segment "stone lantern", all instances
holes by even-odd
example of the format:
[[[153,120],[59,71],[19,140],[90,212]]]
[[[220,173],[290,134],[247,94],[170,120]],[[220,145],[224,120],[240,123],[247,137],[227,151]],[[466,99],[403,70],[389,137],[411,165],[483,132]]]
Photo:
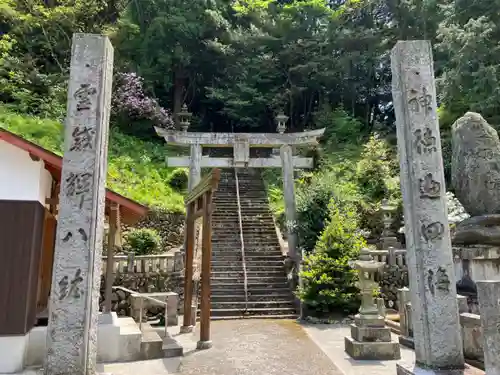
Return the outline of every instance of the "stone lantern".
[[[280,112],[276,117],[277,125],[277,129],[278,133],[282,134],[285,132],[286,128],[286,123],[289,118],[290,117],[286,116],[283,112]]]
[[[353,359],[376,360],[383,360],[400,359],[400,347],[398,342],[392,340],[390,328],[385,327],[385,318],[379,314],[379,310],[377,306],[374,302],[373,291],[379,287],[375,280],[375,274],[386,265],[384,262],[378,262],[374,260],[370,254],[369,249],[362,249],[357,260],[351,262],[351,266],[359,272],[359,282],[358,286],[361,293],[361,305],[358,313],[355,317],[355,323],[351,325],[351,337],[345,336],[345,350]]]
[[[188,129],[190,125],[190,120],[193,114],[189,112],[186,104],[184,103],[181,110],[178,114],[179,120],[182,131],[187,132]]]
[[[394,214],[396,210],[395,206],[391,205],[387,199],[384,199],[381,203],[382,220],[384,228],[378,245],[379,248],[385,250],[389,249],[391,247],[396,248],[401,248],[401,244],[397,240],[396,236],[391,227],[393,223],[394,218]]]

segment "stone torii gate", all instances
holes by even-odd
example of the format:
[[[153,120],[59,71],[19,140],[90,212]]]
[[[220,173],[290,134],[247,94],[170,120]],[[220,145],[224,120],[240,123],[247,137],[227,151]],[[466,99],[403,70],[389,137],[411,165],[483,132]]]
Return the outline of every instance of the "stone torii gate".
[[[201,168],[282,168],[285,210],[288,244],[288,257],[292,259],[296,265],[300,264],[301,254],[298,250],[298,241],[296,231],[296,212],[294,182],[294,168],[313,168],[313,158],[293,156],[293,146],[304,146],[317,144],[318,140],[324,133],[325,129],[320,129],[297,133],[219,133],[176,131],[155,127],[157,134],[165,139],[168,144],[190,147],[190,157],[167,157],[166,163],[171,167],[189,167],[188,191],[190,191],[199,183],[201,176]],[[225,148],[233,148],[233,158],[202,156],[202,147]],[[266,158],[250,158],[250,148],[280,148],[280,157],[274,156]]]

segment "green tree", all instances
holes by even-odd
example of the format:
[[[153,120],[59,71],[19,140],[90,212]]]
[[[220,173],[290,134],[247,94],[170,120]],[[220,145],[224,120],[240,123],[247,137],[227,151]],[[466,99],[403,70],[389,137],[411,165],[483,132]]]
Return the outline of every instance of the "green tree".
[[[351,268],[349,262],[354,259],[365,244],[364,240],[358,232],[358,220],[355,207],[351,205],[339,206],[333,202],[330,205],[330,212],[329,223],[318,240],[314,252],[306,256],[302,273],[303,287],[298,292],[299,297],[311,310],[320,315],[336,312],[351,313],[359,307],[358,296],[358,290],[355,284],[357,280],[357,272]]]

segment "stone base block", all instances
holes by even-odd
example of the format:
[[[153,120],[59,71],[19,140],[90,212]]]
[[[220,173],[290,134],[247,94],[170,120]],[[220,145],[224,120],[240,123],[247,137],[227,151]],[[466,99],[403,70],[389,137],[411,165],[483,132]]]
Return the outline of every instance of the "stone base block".
[[[118,326],[118,319],[119,319],[116,313],[117,312],[109,312],[107,313],[100,313],[98,317],[98,324],[101,325],[111,325]]]
[[[351,324],[351,336],[355,341],[362,342],[391,342],[391,332],[390,328],[370,327],[361,327],[354,325],[356,324]]]
[[[181,326],[180,329],[180,334],[182,334],[191,333],[195,331],[195,327],[193,326]]]
[[[429,369],[420,367],[413,363],[398,363],[396,366],[396,370],[397,375],[484,375],[485,373],[481,370],[468,365],[466,365],[464,369],[450,370]]]
[[[197,342],[197,349],[200,350],[210,349],[212,346],[213,345],[211,340],[209,341],[201,341],[201,340]]]
[[[399,343],[394,341],[388,342],[359,342],[350,337],[345,337],[345,350],[353,359],[360,360],[397,360],[401,358]]]
[[[355,324],[360,327],[385,327],[385,318],[381,316],[360,316],[359,314],[355,316]]]
[[[12,373],[21,372],[23,369],[28,346],[28,335],[19,335],[15,336],[0,336],[0,373]]]
[[[166,333],[166,335],[163,340],[163,347],[162,347],[165,359],[166,358],[171,358],[176,357],[183,356],[183,347],[174,339],[172,337],[169,333]]]

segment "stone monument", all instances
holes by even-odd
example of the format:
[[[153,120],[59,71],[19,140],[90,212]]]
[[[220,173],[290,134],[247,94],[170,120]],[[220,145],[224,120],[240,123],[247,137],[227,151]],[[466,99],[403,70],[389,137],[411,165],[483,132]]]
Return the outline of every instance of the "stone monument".
[[[378,287],[377,283],[374,281],[375,273],[384,267],[386,263],[374,261],[368,249],[362,249],[358,260],[354,261],[352,265],[359,273],[359,287],[361,292],[362,298],[361,306],[358,313],[355,317],[355,324],[351,324],[351,337],[345,337],[345,351],[353,358],[359,360],[387,360],[400,359],[400,348],[399,343],[392,340],[390,328],[385,326],[384,309],[374,303],[373,291]]]
[[[487,123],[481,115],[469,111],[452,125],[452,184],[457,198],[471,217],[457,225],[452,240],[454,244],[467,246],[474,245],[500,246],[500,141],[497,131]]]
[[[91,375],[95,373],[97,346],[97,326],[98,322],[102,240],[104,225],[105,189],[113,57],[113,48],[106,36],[87,34],[74,34],[73,39],[70,78],[68,93],[67,118],[65,126],[65,140],[59,213],[55,248],[53,277],[49,313],[49,324],[47,332],[47,353],[45,367],[45,375]]]
[[[437,112],[432,49],[429,41],[419,41],[399,41],[393,49],[391,55],[393,87],[393,98],[396,116],[398,147],[400,163],[401,187],[403,198],[407,255],[415,346],[415,363],[401,363],[397,365],[397,373],[401,375],[422,373],[426,369],[428,375],[442,371],[448,373],[463,373],[464,359],[456,295],[456,288],[446,202],[442,152]]]
[[[491,126],[486,121],[480,114],[469,112],[454,123],[452,127],[452,161],[451,172],[452,186],[458,199],[471,216],[477,216],[500,213],[500,141],[497,131]]]

